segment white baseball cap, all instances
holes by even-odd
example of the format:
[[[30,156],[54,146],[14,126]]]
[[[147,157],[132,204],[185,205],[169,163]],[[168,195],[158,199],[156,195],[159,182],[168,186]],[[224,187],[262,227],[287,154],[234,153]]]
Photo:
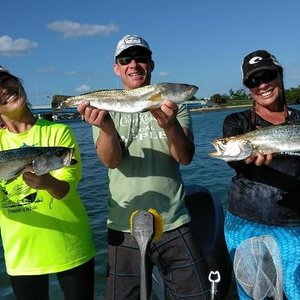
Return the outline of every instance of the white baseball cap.
[[[142,47],[149,51],[150,54],[152,54],[152,52],[150,48],[148,43],[141,37],[136,35],[126,35],[118,42],[114,55],[115,59],[118,56],[125,50],[132,47]]]

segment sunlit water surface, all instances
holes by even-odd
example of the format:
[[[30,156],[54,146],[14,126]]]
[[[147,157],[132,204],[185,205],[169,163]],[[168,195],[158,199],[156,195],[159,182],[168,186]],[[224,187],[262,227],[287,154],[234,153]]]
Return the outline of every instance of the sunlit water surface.
[[[103,298],[103,293],[105,278],[106,250],[106,221],[107,211],[106,207],[107,183],[107,174],[106,170],[98,160],[96,156],[94,145],[92,140],[91,127],[80,120],[67,122],[71,126],[76,136],[81,150],[83,163],[83,178],[78,189],[88,212],[90,219],[97,251],[96,258],[95,299],[99,300]],[[196,152],[193,160],[190,165],[182,167],[182,173],[185,182],[189,184],[199,184],[209,189],[215,196],[219,198],[225,209],[227,204],[227,196],[231,177],[233,176],[233,172],[224,161],[209,157],[207,153],[214,150],[211,144],[211,139],[222,136],[222,124],[225,116],[230,113],[239,109],[228,110],[197,112],[192,112],[193,127],[196,147]],[[1,248],[0,259],[0,299],[5,300],[9,300],[14,299],[11,291],[9,279],[6,274],[2,250]],[[63,298],[55,277],[51,275],[51,292],[50,299],[55,300],[59,300]]]

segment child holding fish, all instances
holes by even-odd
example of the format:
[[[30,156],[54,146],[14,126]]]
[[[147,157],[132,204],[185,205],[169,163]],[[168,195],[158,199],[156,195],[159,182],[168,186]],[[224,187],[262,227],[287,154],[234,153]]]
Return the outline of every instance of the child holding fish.
[[[193,140],[190,115],[185,107],[169,100],[164,100],[159,106],[148,111],[128,113],[102,110],[93,106],[89,102],[80,104],[78,110],[84,117],[85,121],[93,125],[94,138],[99,159],[108,167],[109,185],[108,220],[108,273],[106,291],[106,299],[140,299],[140,251],[135,240],[130,232],[130,216],[137,210],[147,210],[151,208],[155,210],[161,215],[164,225],[163,234],[160,240],[152,243],[146,254],[147,264],[146,275],[147,281],[150,285],[153,266],[157,266],[167,287],[169,299],[187,298],[187,295],[193,295],[195,299],[210,299],[210,285],[208,279],[208,269],[201,250],[195,241],[194,234],[190,224],[190,217],[184,203],[185,191],[180,172],[179,164],[185,165],[190,163],[193,157],[195,148]],[[121,78],[125,91],[139,92],[141,87],[147,88],[150,83],[154,64],[149,44],[141,37],[134,35],[127,35],[120,40],[115,51],[114,73]],[[180,88],[177,92],[182,100],[185,96],[185,91]],[[150,295],[149,289],[145,294]]]
[[[225,225],[225,235],[228,248],[233,259],[237,248],[243,242],[251,238],[270,235],[275,239],[280,253],[283,276],[283,288],[285,296],[290,300],[300,299],[300,200],[299,192],[300,180],[300,156],[293,153],[272,154],[273,150],[268,148],[281,149],[281,142],[287,151],[297,149],[295,142],[299,143],[300,112],[287,106],[285,98],[283,79],[283,68],[278,62],[274,55],[265,50],[257,50],[247,55],[244,59],[242,67],[244,85],[249,89],[253,102],[253,107],[245,111],[233,113],[227,116],[224,121],[223,128],[224,139],[219,141],[218,152],[213,156],[227,160],[229,165],[236,171],[236,175],[232,178],[228,209]],[[252,276],[258,280],[252,283],[248,291],[242,288],[240,279],[243,274],[235,273],[240,299],[253,299],[249,296],[250,290],[252,294],[260,295],[272,286],[259,286],[264,276],[271,277],[270,283],[275,282],[272,278],[277,275],[267,273],[267,260],[261,260],[261,268]],[[243,144],[249,149],[248,157],[239,156],[246,149],[242,149]],[[272,145],[273,135],[277,136],[277,140]],[[281,294],[275,299],[282,299],[282,291]],[[257,150],[252,152],[253,144]],[[257,128],[264,128],[265,131],[259,129],[256,133]],[[276,133],[276,125],[280,130]],[[262,148],[267,148],[264,154]],[[257,298],[264,299],[265,295]],[[245,261],[248,256],[244,256]]]
[[[81,160],[78,146],[70,128],[63,124],[55,123],[45,120],[37,120],[28,107],[27,98],[21,80],[0,66],[0,113],[6,127],[0,130],[0,142],[1,164],[5,165],[5,169],[1,169],[0,223],[6,268],[11,280],[12,288],[17,299],[30,300],[35,299],[44,300],[49,299],[49,274],[56,274],[63,292],[66,299],[94,299],[94,260],[95,252],[88,217],[77,191],[77,186],[81,176]],[[64,163],[65,158],[70,162],[73,154],[77,164]],[[38,175],[33,172],[45,167],[47,171],[41,171],[42,175]],[[41,158],[46,151],[48,156],[41,162]],[[52,157],[55,161],[55,165],[51,166],[53,162]],[[64,151],[69,152],[63,156]]]

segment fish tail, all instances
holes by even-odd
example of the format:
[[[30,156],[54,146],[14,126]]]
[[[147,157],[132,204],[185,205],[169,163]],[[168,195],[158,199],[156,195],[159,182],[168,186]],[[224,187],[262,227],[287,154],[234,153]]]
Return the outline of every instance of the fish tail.
[[[58,99],[53,99],[51,103],[51,106],[53,110],[59,110],[63,108],[63,104],[62,101],[56,100]]]
[[[65,106],[66,108],[65,103],[65,101],[67,97],[66,96],[62,96],[58,95],[60,96],[53,96],[52,103],[51,101],[51,106],[53,110],[60,110],[64,108]]]

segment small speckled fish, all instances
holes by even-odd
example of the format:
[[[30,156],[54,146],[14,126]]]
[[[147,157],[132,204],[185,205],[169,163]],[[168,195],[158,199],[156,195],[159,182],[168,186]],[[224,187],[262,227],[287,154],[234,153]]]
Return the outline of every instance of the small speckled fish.
[[[164,100],[170,100],[176,103],[180,103],[189,99],[194,96],[198,89],[198,87],[193,85],[176,83],[159,83],[157,84],[153,84],[131,90],[123,90],[119,89],[115,90],[100,90],[72,97],[62,98],[54,98],[52,102],[52,109],[57,110],[64,108],[76,107],[84,101],[89,101],[92,106],[105,110],[118,112],[131,113],[141,112],[160,107]]]
[[[74,148],[60,147],[24,147],[22,148],[0,151],[0,180],[9,180],[19,175],[28,169],[27,167],[31,166],[34,173],[38,175],[45,174],[53,170],[61,168],[65,166],[76,163],[76,160],[72,159],[72,155],[74,151]]]
[[[297,155],[300,150],[300,125],[280,125],[278,126],[271,126],[265,127],[243,134],[225,138],[221,138],[213,140],[212,143],[217,151],[209,153],[210,156],[227,161],[236,161],[245,159],[258,151],[263,154],[276,153],[291,155]]]

